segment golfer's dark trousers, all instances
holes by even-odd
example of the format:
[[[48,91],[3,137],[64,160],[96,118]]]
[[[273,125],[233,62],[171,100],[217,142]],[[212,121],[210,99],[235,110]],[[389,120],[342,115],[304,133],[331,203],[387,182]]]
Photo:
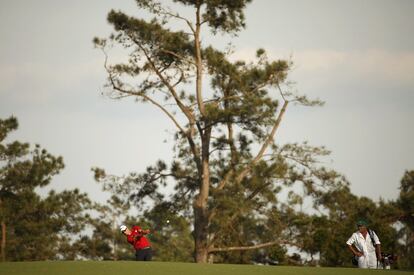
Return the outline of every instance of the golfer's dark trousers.
[[[136,254],[135,254],[137,262],[138,261],[151,261],[152,257],[152,251],[151,247],[147,247],[139,250],[136,250]]]

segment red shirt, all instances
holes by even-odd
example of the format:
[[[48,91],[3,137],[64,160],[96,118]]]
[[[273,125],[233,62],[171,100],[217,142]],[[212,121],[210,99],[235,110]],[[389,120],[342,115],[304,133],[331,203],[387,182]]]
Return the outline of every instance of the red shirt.
[[[138,250],[150,247],[150,243],[148,239],[144,236],[148,232],[142,232],[142,229],[138,226],[133,226],[131,230],[131,234],[127,236],[127,241],[134,246],[135,249]]]

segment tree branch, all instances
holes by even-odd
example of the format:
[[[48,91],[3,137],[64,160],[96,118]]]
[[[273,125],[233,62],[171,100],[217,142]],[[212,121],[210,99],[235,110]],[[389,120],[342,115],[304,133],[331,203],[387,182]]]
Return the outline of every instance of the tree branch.
[[[271,132],[259,151],[255,158],[247,165],[239,175],[236,180],[239,183],[243,180],[246,175],[250,172],[252,168],[262,157],[264,153],[273,139],[279,126],[288,105],[289,101],[284,101],[283,107],[282,108],[276,120]]]
[[[282,240],[278,241],[275,241],[258,244],[249,246],[237,246],[233,247],[215,248],[216,247],[209,248],[208,253],[224,252],[233,251],[240,251],[253,250],[257,249],[271,246],[279,244],[286,244],[294,246],[296,246],[296,244],[286,240]]]
[[[150,102],[154,105],[161,109],[173,122],[179,130],[183,135],[187,135],[185,131],[180,125],[173,115],[161,105],[157,102],[142,92],[129,91],[121,88],[116,85],[111,74],[110,74],[109,78],[113,89],[119,91],[120,93],[127,94],[132,96],[136,96],[141,97]]]
[[[161,49],[159,50],[164,53],[169,54],[183,61],[185,61],[189,63],[189,64],[196,65],[196,63],[191,61],[192,60],[187,60],[185,57],[178,54],[172,51]]]
[[[285,97],[281,91],[279,83],[276,83],[277,86],[284,101],[284,104],[275,123],[271,133],[266,141],[263,145],[257,156],[255,158],[239,175],[236,182],[240,182],[247,174],[256,162],[261,159],[264,153],[274,136],[284,114],[286,109],[289,102]],[[234,172],[231,168],[226,174],[219,184],[217,188],[219,190],[223,189],[227,183],[229,179]],[[250,93],[254,93],[256,91],[268,85],[272,78],[270,75],[269,78],[261,85],[259,85],[250,91]],[[218,100],[220,101],[224,100],[225,102],[229,99],[237,98],[240,96],[226,96]],[[233,161],[233,156],[232,159]]]
[[[131,36],[129,36],[132,41],[139,47],[144,54],[154,72],[166,86],[175,100],[177,104],[180,109],[185,115],[189,121],[189,131],[184,133],[189,143],[193,156],[193,158],[200,173],[201,170],[201,162],[200,155],[193,139],[194,130],[193,130],[195,123],[195,118],[191,111],[191,109],[184,105],[180,99],[174,88],[168,81],[160,72],[155,65],[154,61],[153,61],[144,47],[137,41]]]
[[[177,104],[181,110],[186,116],[189,120],[190,122],[195,119],[187,107],[183,104],[179,98],[179,97],[174,88],[168,81],[161,73],[155,65],[154,61],[152,59],[149,55],[145,48],[135,39],[131,36],[129,36],[134,43],[141,49],[149,63],[151,67],[155,73],[160,79],[162,83],[166,86],[175,100]]]
[[[179,15],[178,13],[174,14],[173,13],[162,8],[161,7],[160,13],[164,15],[166,15],[182,20],[186,22],[186,23],[190,28],[194,36],[195,33],[195,30],[191,22],[186,18]]]
[[[186,135],[186,133],[172,114],[156,101],[149,97],[143,92],[130,91],[123,89],[120,87],[116,85],[113,75],[107,64],[108,56],[104,49],[102,49],[102,53],[103,52],[105,56],[104,67],[107,72],[109,76],[109,79],[113,89],[118,91],[123,94],[126,94],[132,96],[138,96],[143,98],[147,100],[162,110],[173,122],[179,130],[183,135]]]
[[[200,112],[203,117],[206,117],[205,105],[204,104],[202,94],[202,81],[203,67],[201,54],[200,35],[201,28],[200,21],[200,5],[197,6],[196,15],[196,21],[195,38],[194,40],[196,56],[196,76],[197,74],[196,81],[196,89],[197,101]]]

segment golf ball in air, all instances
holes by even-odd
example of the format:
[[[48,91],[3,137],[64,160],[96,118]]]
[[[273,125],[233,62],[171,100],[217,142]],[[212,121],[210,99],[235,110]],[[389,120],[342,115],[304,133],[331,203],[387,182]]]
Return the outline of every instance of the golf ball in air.
[[[168,220],[166,220],[167,225],[170,221]]]

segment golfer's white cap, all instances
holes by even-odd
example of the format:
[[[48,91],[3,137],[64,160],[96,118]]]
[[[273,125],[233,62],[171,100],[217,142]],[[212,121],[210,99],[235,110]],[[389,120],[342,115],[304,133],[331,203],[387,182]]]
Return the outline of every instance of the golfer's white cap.
[[[121,225],[120,228],[121,232],[125,231],[127,228],[125,225]]]

